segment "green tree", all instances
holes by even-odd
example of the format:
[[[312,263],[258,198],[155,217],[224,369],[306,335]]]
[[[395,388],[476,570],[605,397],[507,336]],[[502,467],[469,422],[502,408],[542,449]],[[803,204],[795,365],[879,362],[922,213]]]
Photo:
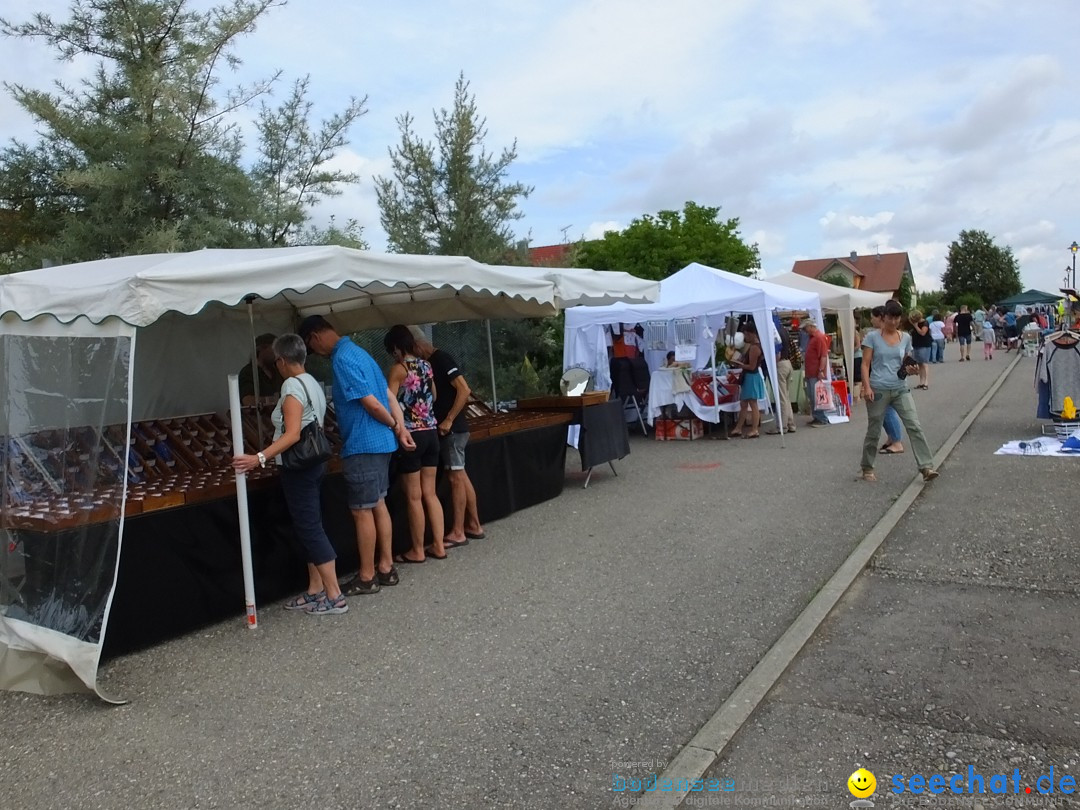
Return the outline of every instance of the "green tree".
[[[275,110],[262,101],[257,127],[260,136],[259,159],[252,170],[262,199],[261,218],[255,229],[256,241],[262,246],[280,246],[290,243],[290,237],[308,218],[307,210],[323,198],[341,195],[340,185],[360,182],[358,175],[329,168],[327,164],[347,143],[346,134],[354,122],[365,113],[366,99],[351,98],[346,110],[322,122],[318,132],[312,132],[309,121],[313,103],[308,99],[309,77],[295,82],[288,98]]]
[[[302,245],[336,245],[356,249],[368,249],[368,245],[363,236],[363,230],[356,219],[349,219],[341,228],[337,225],[335,216],[330,215],[328,227],[324,228],[314,225],[310,225],[301,232],[297,242]]]
[[[939,290],[931,290],[933,291],[920,292],[917,297],[917,306],[925,312],[931,312],[935,310],[942,312],[954,307],[947,299],[944,292]]]
[[[747,245],[739,235],[739,218],[719,220],[720,208],[699,205],[692,201],[686,203],[682,212],[665,210],[633,220],[629,226],[620,232],[608,231],[601,240],[582,242],[576,256],[577,266],[603,270],[621,270],[644,278],[662,279],[693,262],[748,276],[761,267],[758,244]]]
[[[833,272],[821,278],[820,280],[833,285],[846,288],[852,288],[852,283],[847,277],[840,272]]]
[[[946,268],[943,278],[943,286],[948,299],[955,302],[963,294],[974,294],[982,301],[991,304],[1021,292],[1021,282],[1018,265],[1010,247],[998,247],[985,231],[973,230],[964,230],[949,247]]]
[[[516,142],[496,156],[483,146],[487,136],[486,119],[479,117],[474,95],[469,95],[469,84],[461,73],[456,83],[452,108],[434,112],[435,142],[424,142],[413,130],[413,118],[408,112],[397,119],[402,141],[389,151],[393,176],[374,178],[381,220],[391,251],[416,254],[460,255],[486,262],[503,262],[508,254],[513,254],[516,241],[511,225],[525,215],[517,207],[534,189],[521,183],[508,182],[509,168],[517,156]]]
[[[896,293],[896,299],[905,310],[911,309],[913,302],[913,293],[914,293],[912,281],[908,274],[904,273],[902,277]]]
[[[281,243],[301,225],[312,202],[351,177],[326,173],[323,165],[341,141],[333,138],[334,125],[359,116],[363,102],[352,102],[346,112],[331,119],[312,141],[332,130],[324,149],[306,148],[306,80],[297,84],[289,101],[275,115],[264,109],[259,132],[270,138],[259,151],[266,163],[251,171],[242,165],[243,139],[234,119],[241,109],[268,93],[280,74],[229,91],[222,88],[222,74],[239,65],[233,48],[279,0],[233,0],[205,11],[192,10],[192,0],[75,0],[65,21],[39,13],[21,25],[0,18],[2,34],[44,40],[63,60],[94,60],[96,69],[75,88],[59,84],[53,94],[20,85],[4,85],[14,99],[37,123],[41,141],[33,145],[14,141],[0,153],[0,252],[10,268],[34,267],[44,259],[72,262],[126,254]],[[283,145],[294,150],[285,160],[271,161]]]

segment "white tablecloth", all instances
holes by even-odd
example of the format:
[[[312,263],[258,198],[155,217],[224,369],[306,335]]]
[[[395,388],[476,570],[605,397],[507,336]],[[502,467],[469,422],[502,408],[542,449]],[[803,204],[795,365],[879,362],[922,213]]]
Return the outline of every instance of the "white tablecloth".
[[[674,405],[678,411],[685,407],[701,420],[718,424],[716,409],[703,403],[690,388],[688,380],[689,372],[684,369],[661,368],[651,374],[647,417],[648,424],[653,424],[655,417],[660,416],[665,405]],[[721,403],[718,410],[722,413],[737,413],[740,406],[739,402]],[[759,402],[759,407],[764,414],[770,412],[769,400],[762,398]]]

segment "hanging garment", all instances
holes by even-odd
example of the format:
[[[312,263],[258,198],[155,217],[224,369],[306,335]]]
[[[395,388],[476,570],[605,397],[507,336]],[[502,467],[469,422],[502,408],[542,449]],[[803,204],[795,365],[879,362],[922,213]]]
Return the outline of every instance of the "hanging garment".
[[[1055,416],[1060,415],[1063,409],[1065,397],[1071,397],[1074,402],[1080,401],[1080,344],[1072,337],[1066,339],[1060,344],[1052,341],[1045,344],[1038,379],[1049,386],[1049,412]]]

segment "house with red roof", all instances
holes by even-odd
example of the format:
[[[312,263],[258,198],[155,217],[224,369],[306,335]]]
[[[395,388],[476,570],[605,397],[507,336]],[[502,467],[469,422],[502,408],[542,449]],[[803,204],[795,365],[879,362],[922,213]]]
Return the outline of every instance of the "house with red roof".
[[[853,250],[848,257],[804,260],[795,262],[792,271],[800,275],[821,280],[832,275],[839,275],[847,279],[853,288],[889,294],[895,298],[903,277],[907,276],[913,292],[916,288],[909,258],[906,252],[866,255],[860,256]]]

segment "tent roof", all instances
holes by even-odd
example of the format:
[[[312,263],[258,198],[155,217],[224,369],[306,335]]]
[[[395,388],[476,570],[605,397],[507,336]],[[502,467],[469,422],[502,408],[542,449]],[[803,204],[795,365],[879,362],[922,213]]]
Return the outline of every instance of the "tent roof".
[[[745,312],[764,309],[818,310],[820,306],[819,298],[816,294],[742,276],[693,262],[660,282],[660,297],[655,303],[639,305],[620,304],[567,310],[567,326],[580,326],[590,323],[641,322],[651,320],[668,320],[724,312]]]
[[[769,278],[768,281],[783,286],[818,293],[822,306],[826,309],[839,311],[844,310],[865,309],[883,305],[891,298],[888,294],[843,287],[792,272],[787,272]]]
[[[591,306],[609,305],[619,302],[650,304],[660,296],[660,283],[619,271],[600,271],[578,268],[495,266],[495,268],[516,275],[545,279],[555,284],[556,305],[561,309],[580,305]]]
[[[1027,290],[997,303],[998,306],[1011,307],[1026,305],[1045,304],[1055,303],[1065,296],[1061,293],[1048,293],[1032,289]]]
[[[25,320],[49,313],[65,324],[83,316],[96,324],[112,316],[136,327],[150,325],[169,310],[192,316],[215,302],[231,307],[254,295],[261,308],[295,308],[301,316],[334,313],[344,328],[375,327],[401,322],[464,320],[491,317],[534,317],[554,314],[561,299],[591,301],[597,296],[597,289],[606,285],[606,300],[617,300],[627,294],[633,300],[648,300],[656,295],[656,285],[621,273],[597,278],[589,271],[487,266],[463,257],[382,254],[334,246],[313,246],[246,250],[206,250],[187,253],[128,256],[0,276],[0,315],[10,312]]]

